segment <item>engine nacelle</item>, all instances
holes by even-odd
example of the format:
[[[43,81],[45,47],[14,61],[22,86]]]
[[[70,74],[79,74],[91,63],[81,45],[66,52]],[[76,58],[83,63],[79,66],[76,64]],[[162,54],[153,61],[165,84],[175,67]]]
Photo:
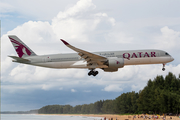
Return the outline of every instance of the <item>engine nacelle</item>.
[[[107,66],[108,64],[108,68],[104,68],[103,70],[107,72],[113,72],[118,71],[118,68],[123,68],[124,66],[124,58],[109,58],[106,64]]]
[[[108,60],[108,64],[109,68],[123,68],[124,66],[124,58],[111,58],[109,59]]]

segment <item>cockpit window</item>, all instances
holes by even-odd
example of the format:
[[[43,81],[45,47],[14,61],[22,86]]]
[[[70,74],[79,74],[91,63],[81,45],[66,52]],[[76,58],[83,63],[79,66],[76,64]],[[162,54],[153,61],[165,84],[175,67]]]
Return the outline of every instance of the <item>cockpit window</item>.
[[[170,55],[167,53],[165,53],[165,55]]]

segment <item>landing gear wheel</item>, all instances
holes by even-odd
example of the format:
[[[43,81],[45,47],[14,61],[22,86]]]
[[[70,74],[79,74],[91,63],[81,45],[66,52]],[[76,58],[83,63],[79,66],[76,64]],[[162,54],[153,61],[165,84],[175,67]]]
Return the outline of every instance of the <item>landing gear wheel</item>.
[[[98,71],[91,70],[88,74],[90,77],[91,75],[96,76],[98,73]]]
[[[93,74],[94,72],[92,69],[88,74],[89,76]]]
[[[96,76],[98,73],[98,71],[94,71],[93,76]]]
[[[99,72],[97,71],[95,71],[96,76]]]
[[[91,74],[89,71],[88,75],[90,76]]]
[[[163,71],[165,71],[165,64],[163,64],[162,72]]]

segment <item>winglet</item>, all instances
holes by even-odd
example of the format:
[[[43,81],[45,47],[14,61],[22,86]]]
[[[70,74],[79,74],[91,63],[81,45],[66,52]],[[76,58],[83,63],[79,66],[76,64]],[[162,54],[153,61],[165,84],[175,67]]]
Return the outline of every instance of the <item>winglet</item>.
[[[65,45],[69,45],[69,43],[62,39],[60,39]]]

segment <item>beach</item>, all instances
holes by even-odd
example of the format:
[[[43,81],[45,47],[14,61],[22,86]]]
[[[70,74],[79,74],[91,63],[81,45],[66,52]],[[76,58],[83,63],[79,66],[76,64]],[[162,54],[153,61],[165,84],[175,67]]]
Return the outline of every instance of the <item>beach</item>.
[[[41,115],[53,115],[68,116],[79,116],[94,117],[99,117],[106,118],[106,120],[148,120],[148,119],[150,120],[163,120],[163,116],[159,116],[161,117],[157,119],[153,118],[152,117],[153,115],[148,115],[147,114],[148,118],[138,118],[138,115],[123,115],[109,114],[38,114]],[[180,120],[180,118],[176,116],[166,116],[166,119],[164,120]],[[135,116],[136,116],[136,118],[132,118]],[[149,119],[149,116],[152,118]],[[139,116],[141,116],[140,114]]]

